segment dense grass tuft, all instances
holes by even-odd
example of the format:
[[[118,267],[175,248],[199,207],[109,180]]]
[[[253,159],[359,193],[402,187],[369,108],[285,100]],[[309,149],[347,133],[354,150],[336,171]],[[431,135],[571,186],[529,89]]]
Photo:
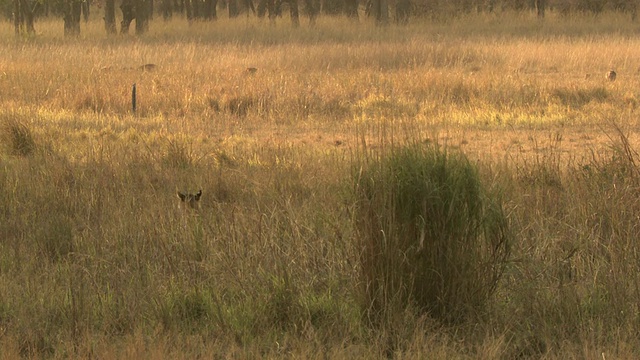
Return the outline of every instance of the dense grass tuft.
[[[360,244],[362,248],[361,265],[365,288],[364,295],[369,316],[375,321],[384,319],[389,311],[402,311],[411,305],[447,323],[458,322],[481,310],[495,289],[509,255],[511,240],[500,204],[490,197],[482,185],[476,168],[461,153],[450,153],[436,146],[416,146],[393,150],[390,155],[368,164],[358,175],[356,185],[357,208],[356,221]]]
[[[8,154],[16,156],[27,156],[33,153],[36,149],[36,142],[31,129],[23,120],[14,118],[8,118],[8,117],[2,120],[1,126],[0,141]]]

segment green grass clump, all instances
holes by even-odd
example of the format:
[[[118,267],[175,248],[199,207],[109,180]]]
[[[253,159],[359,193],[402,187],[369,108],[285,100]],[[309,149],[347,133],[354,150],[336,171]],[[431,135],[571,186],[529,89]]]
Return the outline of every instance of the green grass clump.
[[[395,312],[414,306],[436,318],[448,323],[460,322],[474,312],[481,310],[495,289],[510,251],[510,242],[506,219],[499,203],[489,197],[482,185],[476,168],[461,154],[448,152],[436,146],[411,146],[395,150],[391,154],[366,165],[358,176],[355,190],[357,199],[356,225],[361,248],[361,265],[364,284],[364,296],[369,316],[376,322]]]

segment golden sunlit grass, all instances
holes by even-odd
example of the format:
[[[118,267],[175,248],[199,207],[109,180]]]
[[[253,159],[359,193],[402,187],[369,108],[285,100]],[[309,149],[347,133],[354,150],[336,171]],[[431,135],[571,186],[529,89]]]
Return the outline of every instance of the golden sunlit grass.
[[[637,142],[640,54],[637,25],[610,13],[597,18],[559,18],[552,14],[542,23],[528,14],[484,15],[431,23],[419,20],[407,26],[379,28],[364,20],[357,24],[338,18],[320,18],[315,28],[292,29],[284,18],[274,26],[252,18],[192,24],[176,19],[166,24],[156,19],[145,37],[107,37],[99,18],[83,25],[80,39],[64,39],[61,19],[36,22],[36,37],[15,39],[8,24],[0,30],[0,349],[0,357],[205,358],[217,357],[374,358],[389,356],[408,358],[634,358],[638,356],[638,221],[640,214]],[[455,325],[439,323],[412,305],[389,313],[382,325],[374,326],[365,317],[361,254],[354,224],[358,213],[352,178],[369,159],[392,154],[399,145],[425,143],[465,153],[485,187],[502,203],[514,239],[508,264],[493,296]],[[181,210],[176,192],[194,193],[202,189],[199,209]],[[131,110],[131,88],[137,84],[137,112]],[[612,67],[619,74],[613,83],[604,78]],[[157,65],[148,72],[139,68],[146,64]]]

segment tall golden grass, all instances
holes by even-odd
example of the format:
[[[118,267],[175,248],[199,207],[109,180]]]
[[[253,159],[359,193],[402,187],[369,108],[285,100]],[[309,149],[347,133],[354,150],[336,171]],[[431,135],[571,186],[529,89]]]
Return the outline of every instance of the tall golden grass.
[[[336,18],[320,18],[315,28],[292,29],[284,18],[274,26],[251,18],[192,24],[177,19],[165,24],[155,19],[146,37],[107,37],[98,18],[84,25],[79,39],[63,39],[62,21],[44,20],[36,23],[36,37],[15,39],[8,24],[0,30],[0,347],[0,357],[105,358],[287,357],[370,358],[390,356],[406,358],[636,358],[639,353],[638,220],[637,111],[640,59],[637,25],[617,15],[564,19],[551,15],[541,23],[532,15],[477,15],[434,24],[418,20],[407,26],[379,28],[365,20],[358,24]],[[515,241],[505,274],[485,309],[461,324],[445,325],[409,306],[375,329],[363,318],[359,250],[355,235],[351,173],[364,153],[385,153],[407,142],[433,143],[463,151],[476,165],[487,189],[499,189]],[[176,191],[193,192],[203,189],[198,212],[180,211]],[[135,82],[138,92],[138,112],[131,112],[131,87]],[[604,76],[613,67],[619,76],[612,84]],[[157,65],[153,72],[136,69],[149,62]]]

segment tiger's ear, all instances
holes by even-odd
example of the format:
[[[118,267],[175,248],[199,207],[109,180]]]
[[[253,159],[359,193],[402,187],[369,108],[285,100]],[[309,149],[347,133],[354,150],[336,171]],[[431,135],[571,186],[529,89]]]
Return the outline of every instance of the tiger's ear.
[[[196,201],[200,201],[199,200],[202,194],[202,190],[199,190],[198,193],[195,194],[194,198]]]
[[[184,202],[186,198],[186,194],[180,193],[182,192],[177,192],[177,194],[180,199],[180,200]]]

